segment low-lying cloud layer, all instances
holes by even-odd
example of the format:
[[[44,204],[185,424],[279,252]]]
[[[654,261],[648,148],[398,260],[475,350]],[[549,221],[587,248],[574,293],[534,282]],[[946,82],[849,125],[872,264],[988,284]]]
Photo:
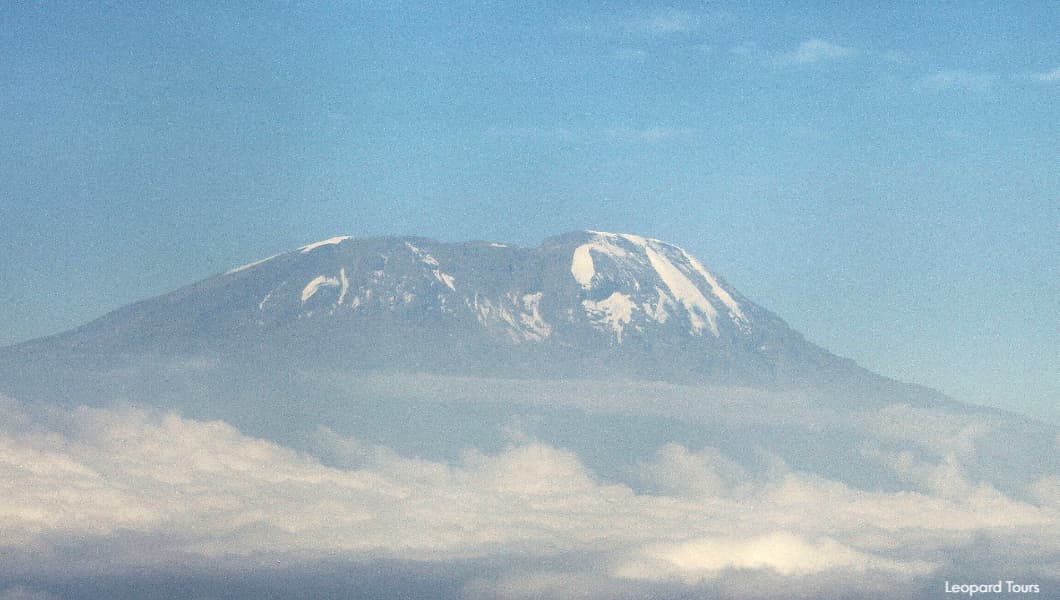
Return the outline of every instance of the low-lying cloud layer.
[[[944,580],[975,572],[988,580],[1013,577],[1060,580],[1060,477],[1041,477],[1028,492],[1034,501],[1014,499],[985,482],[970,480],[961,462],[971,450],[959,443],[934,464],[880,447],[866,448],[913,480],[926,479],[934,491],[870,492],[789,467],[777,457],[766,471],[752,472],[714,448],[693,451],[678,444],[666,444],[634,474],[642,487],[599,478],[572,452],[528,438],[492,455],[469,449],[454,463],[412,458],[322,429],[315,435],[315,455],[247,436],[224,422],[202,422],[144,408],[83,408],[32,416],[10,401],[0,412],[0,598],[61,597],[27,584],[61,576],[127,576],[149,569],[180,574],[204,568],[236,572],[293,568],[323,562],[401,561],[429,565],[475,565],[458,592],[472,598],[668,597],[709,590],[720,597],[818,597],[822,593],[887,598],[939,592]],[[975,437],[974,425],[961,425],[955,433]]]

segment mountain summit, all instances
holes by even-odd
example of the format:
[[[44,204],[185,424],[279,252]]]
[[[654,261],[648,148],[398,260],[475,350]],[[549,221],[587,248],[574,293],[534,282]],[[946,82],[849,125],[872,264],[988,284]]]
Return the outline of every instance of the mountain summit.
[[[685,250],[673,244],[636,235],[586,231],[551,237],[534,249],[489,242],[444,243],[419,237],[352,238],[334,237],[240,267],[166,295],[120,309],[73,331],[9,349],[5,354],[76,357],[90,356],[104,363],[145,356],[214,357],[227,362],[271,363],[281,368],[326,366],[332,368],[540,378],[640,379],[686,383],[697,382],[754,387],[814,387],[882,379],[810,343],[772,313],[747,299]]]

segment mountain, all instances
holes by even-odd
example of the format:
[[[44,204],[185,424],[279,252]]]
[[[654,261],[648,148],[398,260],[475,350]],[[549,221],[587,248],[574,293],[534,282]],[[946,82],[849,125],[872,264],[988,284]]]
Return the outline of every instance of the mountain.
[[[411,237],[360,239],[339,236],[245,265],[177,291],[123,308],[73,331],[13,348],[0,356],[0,363],[21,364],[29,357],[112,366],[143,357],[212,357],[227,363],[273,364],[304,368],[325,366],[355,371],[376,370],[537,378],[625,379],[730,385],[772,389],[813,388],[866,389],[887,388],[896,393],[926,397],[932,393],[883,379],[807,341],[776,315],[750,301],[679,246],[635,235],[585,231],[550,238],[534,249],[487,242],[446,243]]]
[[[401,597],[428,599],[711,598],[738,600],[781,598],[935,599],[951,585],[1003,579],[1048,593],[1060,588],[1060,434],[1055,426],[1004,412],[961,404],[929,389],[889,380],[825,351],[747,298],[679,246],[634,235],[575,231],[527,248],[485,242],[445,243],[414,237],[331,238],[237,268],[162,296],[128,306],[69,332],[0,350],[0,598]]]

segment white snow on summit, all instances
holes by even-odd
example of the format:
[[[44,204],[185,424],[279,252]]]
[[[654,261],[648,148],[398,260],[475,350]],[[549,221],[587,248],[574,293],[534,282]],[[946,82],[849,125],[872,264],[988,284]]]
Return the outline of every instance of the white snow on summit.
[[[305,282],[300,294],[302,312],[299,318],[312,316],[322,302],[321,288],[335,288],[324,295],[333,315],[337,309],[354,310],[373,304],[387,311],[402,305],[422,305],[442,313],[451,313],[461,300],[484,327],[516,342],[539,342],[562,333],[550,320],[562,314],[568,323],[586,323],[620,343],[661,324],[686,330],[687,334],[721,336],[722,328],[734,327],[745,334],[751,332],[752,323],[736,299],[695,257],[677,246],[655,239],[629,234],[587,231],[584,238],[569,251],[571,275],[581,289],[572,299],[564,294],[549,296],[554,292],[517,289],[483,294],[473,269],[458,282],[426,249],[413,243],[416,239],[398,240],[396,246],[412,254],[413,264],[399,263],[392,282],[382,268],[365,273],[340,264],[295,275]],[[277,293],[286,285],[286,280],[259,300],[258,311],[264,313],[271,304],[296,294]],[[336,236],[300,248],[302,255],[324,246],[340,244],[351,236]],[[408,284],[423,276],[434,288],[421,298]],[[265,259],[229,271],[238,272],[269,260]],[[380,253],[384,266],[389,256]],[[412,272],[400,270],[411,266]]]
[[[324,246],[331,245],[335,245],[352,238],[349,236],[338,236],[307,245],[300,248],[301,253],[307,253]]]
[[[717,325],[717,311],[693,282],[689,279],[663,255],[646,245],[645,250],[652,266],[674,296],[675,300],[685,307],[690,319],[694,333],[701,333],[704,326],[708,326],[715,337],[720,335]]]
[[[655,303],[635,293],[647,282],[633,279],[631,283],[637,301],[622,293],[629,304],[631,313],[634,308],[641,308],[647,317],[659,323],[665,323],[672,315],[666,308],[667,304],[683,307],[689,318],[692,333],[698,335],[708,328],[715,337],[720,336],[718,325],[718,309],[724,307],[732,321],[744,328],[749,324],[746,315],[733,297],[703,265],[685,250],[662,241],[635,235],[588,231],[591,239],[574,250],[571,263],[571,274],[584,290],[592,289],[599,274],[593,255],[605,255],[615,260],[626,277],[638,273],[653,273],[665,285],[667,292],[657,288],[659,296]],[[625,303],[613,295],[606,300],[582,302],[598,321],[605,314],[604,321],[621,337],[621,328],[631,321],[632,317],[626,317]],[[708,296],[716,298],[716,305]]]
[[[714,276],[708,271],[703,266],[697,259],[682,249],[681,251],[684,256],[698,273],[705,279],[710,286],[714,295],[728,308],[733,318],[746,322],[747,319],[739,305],[726,290],[722,287]]]
[[[229,275],[243,271],[259,265],[279,256],[281,254],[277,254],[250,263],[239,266],[228,271],[224,274]]]
[[[593,240],[580,246],[575,250],[572,260],[571,273],[584,289],[592,288],[592,279],[596,275],[595,266],[591,255],[592,251],[618,258],[626,257],[630,254],[624,249],[611,242],[609,237],[616,235],[597,232],[589,232],[596,236]]]

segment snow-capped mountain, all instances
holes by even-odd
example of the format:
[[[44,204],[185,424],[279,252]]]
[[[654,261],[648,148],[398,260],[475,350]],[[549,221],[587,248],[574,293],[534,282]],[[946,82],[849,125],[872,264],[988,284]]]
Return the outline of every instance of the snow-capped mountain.
[[[227,360],[335,367],[534,377],[625,378],[763,386],[818,385],[864,378],[868,373],[808,342],[776,316],[742,296],[691,254],[673,244],[634,235],[586,231],[552,237],[534,249],[487,242],[444,243],[422,238],[331,238],[239,267],[175,292],[121,309],[72,332],[16,347],[18,354],[43,352],[113,357],[214,355]]]
[[[420,565],[424,559],[458,563],[468,578],[524,555],[529,570],[572,562],[587,573],[610,573],[621,593],[635,576],[668,578],[632,597],[689,597],[676,583],[701,576],[716,557],[779,548],[772,562],[718,562],[743,577],[751,564],[773,583],[793,564],[818,565],[822,553],[835,557],[822,568],[859,574],[855,587],[822,592],[814,586],[800,597],[933,598],[943,581],[974,581],[978,574],[1027,565],[1003,575],[1021,581],[1054,581],[1059,471],[1057,427],[985,408],[959,404],[928,389],[894,382],[813,345],[676,245],[634,235],[574,232],[545,240],[538,248],[472,241],[453,244],[418,238],[357,239],[337,236],[231,270],[174,292],[125,307],[73,331],[0,350],[0,470],[11,483],[4,491],[10,510],[0,528],[15,533],[0,573],[36,563],[22,556],[54,557],[63,578],[80,555],[104,561],[83,563],[86,580],[142,554],[155,563],[131,563],[140,586],[142,574],[160,561],[150,552],[176,557],[177,571],[216,577],[217,564],[235,568],[293,556],[306,561],[307,574],[285,595],[306,596],[302,580],[315,581],[333,564],[344,579],[330,593],[371,578],[386,582],[384,591],[366,597],[392,597],[390,563]],[[861,593],[864,573],[875,573],[881,587]],[[744,598],[689,586],[701,597]],[[440,596],[430,573],[423,597]],[[812,580],[812,572],[795,569],[792,582]],[[416,546],[426,530],[442,541]],[[449,592],[451,598],[507,597]],[[685,556],[704,556],[682,572]],[[231,577],[215,580],[228,593]],[[892,590],[891,580],[913,577]]]

